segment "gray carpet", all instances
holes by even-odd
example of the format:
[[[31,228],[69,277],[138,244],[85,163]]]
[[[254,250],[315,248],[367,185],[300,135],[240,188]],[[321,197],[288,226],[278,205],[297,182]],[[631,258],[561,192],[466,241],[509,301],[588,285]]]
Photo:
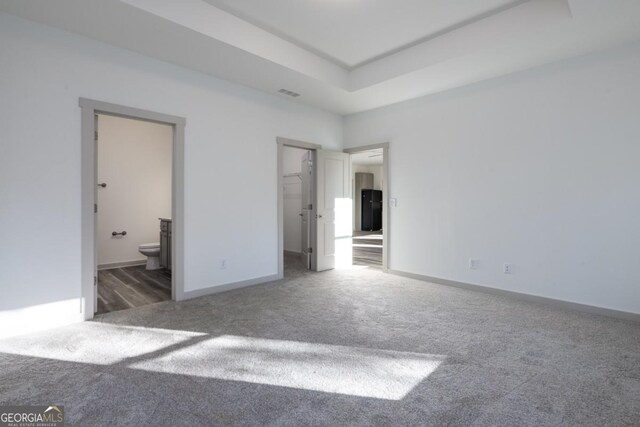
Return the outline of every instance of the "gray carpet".
[[[0,341],[0,404],[64,404],[69,425],[285,425],[436,425],[515,426],[572,425],[577,426],[636,425],[640,424],[640,324],[400,278],[367,268],[313,274],[302,270],[295,259],[287,259],[286,280],[178,303],[165,302],[99,316],[95,321]]]

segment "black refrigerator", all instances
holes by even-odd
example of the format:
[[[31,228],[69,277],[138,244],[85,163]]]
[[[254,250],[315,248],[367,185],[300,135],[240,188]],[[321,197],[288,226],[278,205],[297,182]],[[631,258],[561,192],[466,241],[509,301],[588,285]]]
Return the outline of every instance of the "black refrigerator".
[[[382,227],[382,191],[378,190],[362,190],[361,228],[362,231],[379,231]]]

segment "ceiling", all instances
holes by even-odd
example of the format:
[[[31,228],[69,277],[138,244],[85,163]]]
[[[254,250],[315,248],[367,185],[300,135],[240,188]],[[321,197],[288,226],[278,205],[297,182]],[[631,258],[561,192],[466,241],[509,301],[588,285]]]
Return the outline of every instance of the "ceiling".
[[[353,68],[402,49],[417,42],[431,38],[445,31],[501,11],[506,8],[523,2],[523,0],[374,0],[267,0],[204,0],[209,3],[242,19],[311,51],[345,68]]]
[[[351,154],[351,161],[353,165],[376,166],[383,165],[383,148],[378,148],[380,149],[375,149]]]
[[[304,104],[344,115],[360,112],[431,94],[640,39],[640,0],[268,0],[0,0],[0,11],[62,29]]]

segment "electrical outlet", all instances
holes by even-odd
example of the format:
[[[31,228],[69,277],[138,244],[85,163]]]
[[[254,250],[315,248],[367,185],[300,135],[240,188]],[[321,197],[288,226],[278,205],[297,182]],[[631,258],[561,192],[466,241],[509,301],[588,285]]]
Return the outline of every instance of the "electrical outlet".
[[[512,264],[505,263],[504,266],[503,270],[504,274],[514,274],[514,265]]]
[[[227,267],[227,263],[226,259],[221,259],[220,262],[220,269],[226,269]]]
[[[473,258],[469,259],[469,268],[473,270],[475,270],[479,268],[480,261],[477,259],[471,259]]]
[[[389,202],[391,207],[397,207],[397,198],[390,198]]]

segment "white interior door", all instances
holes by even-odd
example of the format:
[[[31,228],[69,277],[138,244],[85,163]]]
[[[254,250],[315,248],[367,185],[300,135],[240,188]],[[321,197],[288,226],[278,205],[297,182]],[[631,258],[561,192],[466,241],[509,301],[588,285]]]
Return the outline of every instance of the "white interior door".
[[[352,204],[350,170],[350,155],[345,153],[327,150],[316,150],[316,246],[314,250],[316,272],[351,265],[352,259]]]

